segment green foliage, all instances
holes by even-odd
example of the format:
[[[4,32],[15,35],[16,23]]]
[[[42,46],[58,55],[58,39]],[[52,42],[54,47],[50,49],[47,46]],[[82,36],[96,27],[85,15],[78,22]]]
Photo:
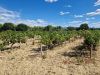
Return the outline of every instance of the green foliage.
[[[100,37],[99,39],[100,35],[100,33],[97,31],[89,31],[89,34],[88,35],[83,38],[85,38],[84,43],[90,50],[91,46],[93,46],[93,50],[94,48],[95,50],[98,45],[100,41]]]
[[[54,27],[53,30],[58,31],[64,30],[64,28],[60,26],[56,26],[58,27]]]
[[[45,45],[51,45],[52,44],[52,40],[50,39],[50,35],[47,33],[44,34],[46,35],[42,35],[41,38],[41,43]]]
[[[58,28],[55,30],[54,29],[53,31],[54,27],[50,26],[45,27],[45,31],[40,28],[41,29],[34,31],[36,30],[32,31],[25,31],[29,28],[27,26],[23,24],[19,24],[16,28],[18,28],[19,31],[13,31],[9,30],[1,32],[0,35],[0,39],[2,42],[1,44],[0,42],[0,46],[1,48],[7,45],[13,44],[12,45],[16,43],[25,43],[27,38],[31,38],[38,37],[41,43],[42,44],[46,46],[52,46],[61,45],[64,43],[62,42],[73,40],[71,39],[76,39],[78,35],[79,36],[84,37],[85,41],[84,39],[84,45],[88,47],[89,49],[91,46],[92,44],[94,48],[95,49],[99,43],[100,38],[98,37],[100,37],[100,33],[99,33],[100,31],[90,30],[92,31],[88,30],[83,31],[85,30],[80,30],[78,31],[74,30],[70,31],[70,30],[68,31],[64,30],[60,27],[56,27]]]
[[[44,30],[47,31],[52,31],[54,27],[51,25],[49,25],[45,27]]]
[[[4,23],[1,29],[2,31],[9,30],[15,30],[15,27],[13,23]]]
[[[72,26],[68,27],[67,26],[67,30],[76,30],[78,28],[74,27],[70,27]]]
[[[89,28],[88,24],[86,23],[82,24],[81,24],[79,28],[81,30],[88,30]]]
[[[30,29],[33,31],[43,31],[44,29],[44,27],[36,26],[35,26]]]
[[[23,32],[16,32],[16,38],[18,43],[26,43],[26,34]]]
[[[3,25],[1,23],[0,26],[0,31],[2,31],[2,29],[1,29]]]
[[[11,49],[12,47],[15,43],[25,43],[26,41],[25,33],[23,32],[18,32],[9,30],[7,31],[1,32],[0,35],[0,41],[2,41],[2,43],[0,43],[0,46],[1,48],[8,45],[11,45]]]
[[[41,37],[41,43],[45,45],[50,47],[51,46],[62,45],[63,43],[63,42],[71,40],[69,39],[76,36],[77,36],[77,32],[75,31],[76,32],[70,31],[55,31],[51,32],[44,32],[40,34],[42,34]]]
[[[27,25],[23,24],[18,24],[16,28],[16,31],[27,31],[29,28]]]

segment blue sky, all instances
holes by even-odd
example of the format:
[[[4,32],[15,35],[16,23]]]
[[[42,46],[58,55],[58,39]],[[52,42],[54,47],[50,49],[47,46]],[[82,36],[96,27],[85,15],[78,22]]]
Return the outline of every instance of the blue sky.
[[[55,25],[66,26],[78,26],[82,23],[87,23],[90,25],[88,26],[95,27],[100,27],[100,0],[0,0],[0,23],[9,22],[15,23],[16,24],[23,23],[27,24],[31,26],[45,26],[49,24]]]

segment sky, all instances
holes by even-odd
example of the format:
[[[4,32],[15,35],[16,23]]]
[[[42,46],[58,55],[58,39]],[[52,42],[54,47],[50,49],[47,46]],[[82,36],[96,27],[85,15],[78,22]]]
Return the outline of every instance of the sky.
[[[43,26],[50,25],[66,27],[69,26],[73,26],[77,27],[81,25],[80,24],[84,23],[88,23],[90,27],[100,27],[100,0],[0,0],[0,23],[11,22],[17,24],[22,23],[26,24],[30,26]]]

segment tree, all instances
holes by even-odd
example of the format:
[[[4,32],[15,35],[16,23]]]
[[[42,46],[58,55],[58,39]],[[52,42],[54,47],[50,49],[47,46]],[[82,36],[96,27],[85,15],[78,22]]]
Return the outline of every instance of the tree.
[[[16,28],[17,31],[27,31],[29,28],[27,25],[23,24],[18,24]]]
[[[45,27],[44,30],[47,31],[52,31],[53,30],[53,26],[51,25],[49,25]]]
[[[60,26],[56,26],[58,27],[54,27],[55,32],[56,31],[62,30],[64,29]]]
[[[76,30],[78,28],[69,26],[68,28],[67,26],[67,30]]]
[[[33,28],[30,30],[35,31],[43,31],[44,27],[36,26],[30,28]]]
[[[11,30],[15,30],[15,27],[13,23],[4,23],[2,27],[1,28],[2,31]]]
[[[89,28],[88,24],[86,23],[82,24],[81,24],[79,28],[81,30],[88,30]]]
[[[1,23],[0,25],[0,32],[1,30],[1,29],[3,25]]]

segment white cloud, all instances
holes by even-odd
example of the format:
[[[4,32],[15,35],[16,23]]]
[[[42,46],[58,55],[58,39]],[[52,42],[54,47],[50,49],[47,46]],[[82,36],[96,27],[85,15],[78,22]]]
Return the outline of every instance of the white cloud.
[[[86,18],[86,20],[94,20],[95,18],[96,17],[92,17],[90,18]]]
[[[79,15],[74,15],[75,18],[81,18],[85,16],[96,16],[100,15],[100,9],[98,9],[92,12],[89,12],[85,14]],[[86,20],[93,19],[95,18],[93,17],[91,18],[86,18]]]
[[[97,0],[97,2],[95,2],[94,6],[96,6],[100,5],[100,0]]]
[[[30,26],[44,26],[48,25],[48,22],[41,19],[34,20],[26,19],[19,19],[15,21],[12,21],[16,24],[18,24],[22,23],[26,24]]]
[[[91,23],[91,27],[100,28],[100,22],[93,22],[95,23]]]
[[[69,5],[65,5],[67,6],[63,6],[66,7],[71,8],[73,6]]]
[[[61,11],[60,14],[61,15],[65,15],[71,13],[69,12],[65,12]]]
[[[68,26],[78,27],[82,24],[85,23],[89,23],[89,21],[81,21],[78,20],[74,21],[68,22]]]
[[[100,9],[95,10],[97,11],[87,13],[86,15],[91,16],[93,16],[100,15]]]
[[[20,13],[15,11],[8,10],[4,8],[0,7],[0,23],[11,22],[17,24],[22,23],[32,26],[43,26],[48,25],[48,22],[41,19],[34,20],[26,19],[21,19]]]
[[[45,2],[54,3],[52,2],[57,2],[59,0],[45,0]]]
[[[66,7],[70,7],[69,8],[73,6],[69,5]]]
[[[94,17],[90,18],[93,20],[96,18]]]
[[[83,21],[72,21],[68,23],[71,23],[69,24],[81,23]]]
[[[74,15],[75,18],[80,18],[84,17],[84,15]]]
[[[67,23],[68,26],[79,27],[81,24],[86,23],[90,26],[88,27],[100,28],[100,22],[96,21],[98,22],[85,21],[81,21],[75,20],[77,21],[72,21]]]
[[[0,21],[9,21],[13,19],[20,18],[20,13],[19,13],[15,11],[8,10],[4,8],[0,7]]]
[[[86,20],[90,20],[90,18],[86,18]]]

